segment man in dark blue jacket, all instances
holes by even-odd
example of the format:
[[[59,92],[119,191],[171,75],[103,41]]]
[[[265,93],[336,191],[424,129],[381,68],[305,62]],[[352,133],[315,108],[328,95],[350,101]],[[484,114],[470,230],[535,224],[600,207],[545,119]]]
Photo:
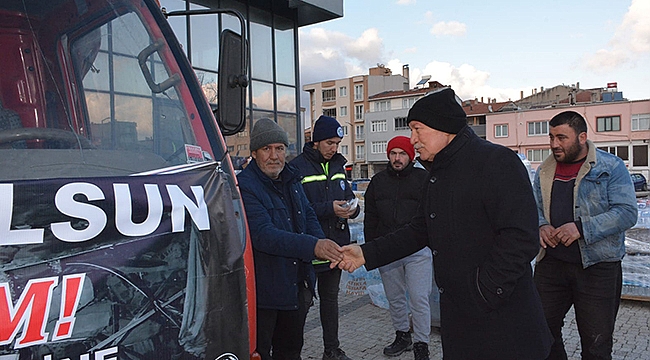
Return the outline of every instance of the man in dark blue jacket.
[[[350,233],[346,219],[357,217],[361,208],[347,205],[347,202],[355,197],[347,180],[345,174],[344,166],[347,161],[338,151],[338,147],[344,135],[342,127],[334,118],[322,115],[316,122],[312,134],[312,142],[305,143],[302,153],[290,163],[297,168],[303,178],[302,183],[308,198],[317,216],[326,237],[335,241],[340,245],[346,245],[350,243]],[[329,270],[329,263],[316,262],[318,290],[320,301],[320,316],[323,329],[324,351],[323,360],[350,360],[340,348],[340,343],[338,337],[338,296],[341,273],[340,269]]]
[[[326,239],[302,188],[298,174],[291,166],[285,165],[285,159],[288,137],[285,131],[272,120],[264,118],[256,122],[251,133],[250,147],[253,159],[247,167],[238,175],[239,185],[245,208],[253,249],[255,268],[257,304],[257,350],[264,360],[278,359],[289,360],[300,360],[306,315],[314,294],[315,276],[311,261],[315,259],[338,261],[341,257],[338,246],[334,241]]]

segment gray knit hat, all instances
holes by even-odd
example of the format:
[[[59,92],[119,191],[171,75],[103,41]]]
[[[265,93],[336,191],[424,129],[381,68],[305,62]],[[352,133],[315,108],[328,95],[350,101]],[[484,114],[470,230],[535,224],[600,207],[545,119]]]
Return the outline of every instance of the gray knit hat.
[[[262,118],[257,120],[254,125],[250,135],[250,150],[254,151],[270,144],[277,143],[281,143],[287,146],[289,145],[288,136],[287,134],[277,123],[270,119],[266,118]]]

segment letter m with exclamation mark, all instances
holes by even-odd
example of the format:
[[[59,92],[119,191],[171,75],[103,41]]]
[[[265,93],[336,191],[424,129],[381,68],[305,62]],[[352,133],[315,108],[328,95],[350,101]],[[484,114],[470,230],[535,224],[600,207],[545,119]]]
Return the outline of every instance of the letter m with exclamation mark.
[[[76,319],[75,315],[77,310],[85,278],[85,273],[77,274],[63,276],[62,286],[63,286],[61,294],[62,294],[60,314],[59,320],[57,321],[54,332],[52,336],[52,341],[69,338],[72,336],[74,325]]]

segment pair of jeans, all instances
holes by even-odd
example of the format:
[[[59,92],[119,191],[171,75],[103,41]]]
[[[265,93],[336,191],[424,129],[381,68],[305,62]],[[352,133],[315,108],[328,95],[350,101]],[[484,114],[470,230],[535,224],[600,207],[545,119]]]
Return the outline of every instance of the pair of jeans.
[[[431,310],[434,305],[430,302],[432,298],[433,259],[430,248],[426,247],[419,251],[406,257],[380,267],[379,270],[387,299],[389,303],[389,311],[393,325],[395,331],[409,332],[410,325],[408,315],[410,310],[412,315],[413,331],[413,342],[429,343],[432,321]],[[439,308],[439,296],[435,305]],[[439,309],[437,321],[439,326]],[[435,292],[439,295],[437,287]]]
[[[340,344],[338,337],[339,319],[338,302],[339,288],[341,276],[341,269],[332,269],[321,272],[317,272],[317,289],[320,302],[320,318],[323,331],[323,336],[324,350],[327,352],[339,348]]]
[[[603,359],[611,360],[614,326],[619,306],[622,286],[622,275],[621,262],[601,262],[583,269],[581,264],[567,263],[549,256],[545,256],[535,267],[534,279],[541,299],[547,323],[555,341],[552,347],[550,356],[546,359],[561,360],[567,359],[562,336],[565,315],[573,304],[576,321],[581,342],[582,360]]]
[[[307,313],[312,303],[313,295],[305,283],[304,286],[300,286],[298,294],[299,300],[299,306],[298,310],[283,310],[265,309],[257,308],[257,351],[261,356],[263,360],[300,360],[302,348],[304,343],[304,329]]]

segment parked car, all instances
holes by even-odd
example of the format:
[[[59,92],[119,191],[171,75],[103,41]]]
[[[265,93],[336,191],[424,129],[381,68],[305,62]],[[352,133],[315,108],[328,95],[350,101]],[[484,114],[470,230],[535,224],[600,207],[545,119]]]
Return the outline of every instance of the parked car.
[[[647,181],[644,175],[636,173],[631,173],[630,175],[632,179],[634,186],[635,191],[647,191],[648,189],[647,185]]]

